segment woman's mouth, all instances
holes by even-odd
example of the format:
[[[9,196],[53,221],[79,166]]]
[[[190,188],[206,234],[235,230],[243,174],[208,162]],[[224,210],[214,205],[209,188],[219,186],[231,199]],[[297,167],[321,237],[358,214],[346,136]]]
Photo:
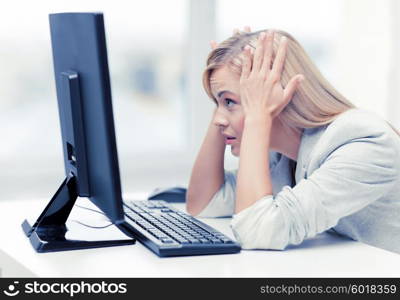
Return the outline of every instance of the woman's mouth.
[[[225,139],[225,143],[228,144],[232,144],[234,142],[236,138],[234,137],[226,137]]]

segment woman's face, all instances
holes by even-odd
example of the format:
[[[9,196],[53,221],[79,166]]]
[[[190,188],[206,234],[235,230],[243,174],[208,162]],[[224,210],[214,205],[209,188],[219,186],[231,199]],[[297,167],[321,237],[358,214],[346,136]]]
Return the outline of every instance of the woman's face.
[[[239,84],[240,76],[231,70],[226,66],[214,71],[210,79],[212,92],[218,103],[216,112],[215,113],[213,121],[214,125],[219,126],[227,144],[231,146],[231,153],[235,156],[239,157],[242,134],[244,126],[244,113],[241,105]],[[227,136],[234,137],[234,139],[228,139]],[[273,138],[271,134],[271,139]]]
[[[231,151],[234,156],[239,156],[241,138],[244,125],[244,113],[240,102],[239,81],[239,75],[231,71],[226,66],[214,71],[210,79],[212,92],[217,102],[217,109],[215,113],[213,121],[214,125],[219,126],[226,143],[231,146]],[[233,139],[228,139],[228,136],[235,138]]]

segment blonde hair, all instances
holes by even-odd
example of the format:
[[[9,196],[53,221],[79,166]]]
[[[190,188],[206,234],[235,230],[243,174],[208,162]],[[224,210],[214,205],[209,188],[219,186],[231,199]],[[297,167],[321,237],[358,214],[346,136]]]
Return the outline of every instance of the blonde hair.
[[[291,128],[297,130],[322,126],[332,122],[335,117],[347,110],[356,107],[335,89],[322,75],[306,53],[302,46],[289,34],[280,30],[274,30],[275,34],[273,45],[273,60],[276,54],[281,36],[286,36],[288,40],[286,58],[281,77],[282,86],[285,87],[291,78],[298,74],[303,74],[306,78],[297,89],[288,105],[285,108],[277,117],[280,118],[281,122]],[[203,85],[208,95],[217,103],[211,90],[211,78],[213,71],[227,65],[234,71],[240,74],[242,63],[244,46],[249,45],[255,49],[258,35],[263,31],[249,33],[245,32],[239,33],[231,37],[220,44],[214,49],[210,53],[207,60],[207,66],[203,75]]]

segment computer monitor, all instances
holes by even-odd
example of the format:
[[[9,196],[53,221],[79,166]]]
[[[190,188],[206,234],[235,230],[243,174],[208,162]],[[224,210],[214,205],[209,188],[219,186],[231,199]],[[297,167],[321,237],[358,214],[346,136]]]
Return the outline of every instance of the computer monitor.
[[[32,227],[26,220],[22,225],[33,246],[38,252],[55,251],[126,244],[130,244],[135,241],[124,218],[114,124],[105,35],[104,22],[102,13],[58,13],[49,15],[54,68],[64,159],[66,178],[39,218]],[[127,240],[107,241],[69,241],[64,237],[67,230],[65,223],[77,197],[88,197],[115,225],[132,238]]]

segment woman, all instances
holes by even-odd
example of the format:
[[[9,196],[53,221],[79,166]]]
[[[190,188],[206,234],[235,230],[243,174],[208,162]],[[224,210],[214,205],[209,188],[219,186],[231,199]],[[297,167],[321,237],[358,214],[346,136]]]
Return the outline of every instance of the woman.
[[[386,122],[372,113],[357,108],[333,88],[323,77],[297,41],[283,30],[237,34],[217,46],[209,55],[203,78],[204,88],[217,105],[210,125],[193,168],[187,195],[187,211],[199,217],[233,216],[231,226],[235,236],[244,249],[285,249],[289,244],[298,245],[304,240],[324,231],[330,230],[371,245],[400,253],[400,134]],[[238,171],[224,171],[224,149],[227,144],[231,145],[232,155],[240,156]]]

